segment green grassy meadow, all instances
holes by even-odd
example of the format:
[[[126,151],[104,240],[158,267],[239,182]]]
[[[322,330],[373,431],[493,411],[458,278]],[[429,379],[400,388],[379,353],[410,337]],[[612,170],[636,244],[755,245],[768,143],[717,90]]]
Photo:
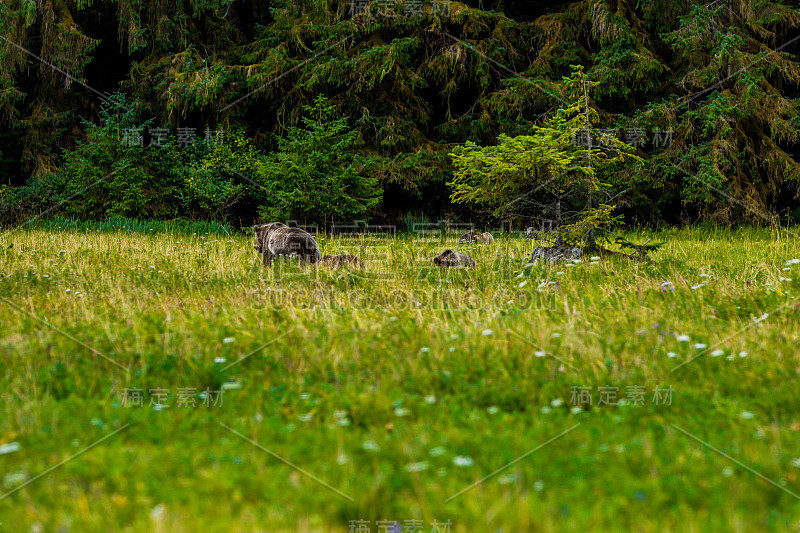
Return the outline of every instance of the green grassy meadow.
[[[264,271],[249,234],[222,226],[72,225],[52,223],[0,234],[0,532],[323,532],[796,531],[800,522],[800,263],[800,237],[787,230],[690,228],[626,234],[634,241],[665,241],[649,265],[613,258],[569,264],[528,265],[534,242],[500,236],[494,245],[459,245],[456,238],[399,235],[393,239],[317,236],[323,254],[352,253],[367,261],[366,270],[302,268],[289,259]],[[428,260],[447,247],[471,254],[479,263],[476,270],[430,268]]]

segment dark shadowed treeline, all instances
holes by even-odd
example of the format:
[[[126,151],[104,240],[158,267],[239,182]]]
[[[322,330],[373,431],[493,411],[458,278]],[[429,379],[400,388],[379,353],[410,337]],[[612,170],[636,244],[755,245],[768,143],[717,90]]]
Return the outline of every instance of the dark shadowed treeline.
[[[399,222],[406,217],[489,219],[491,212],[451,202],[452,150],[468,141],[493,145],[501,134],[520,136],[547,122],[568,100],[564,79],[580,64],[590,85],[589,104],[599,120],[594,126],[634,147],[638,158],[622,171],[625,185],[614,190],[617,212],[636,222],[712,220],[769,222],[776,218],[800,219],[797,196],[800,173],[800,10],[796,4],[756,0],[720,0],[701,3],[678,0],[586,0],[559,2],[482,1],[456,2],[297,0],[293,1],[169,0],[7,0],[0,4],[0,117],[0,213],[7,221],[43,211],[75,195],[56,211],[83,219],[110,216],[216,219],[246,224],[261,216],[290,216],[318,220],[369,218]]]

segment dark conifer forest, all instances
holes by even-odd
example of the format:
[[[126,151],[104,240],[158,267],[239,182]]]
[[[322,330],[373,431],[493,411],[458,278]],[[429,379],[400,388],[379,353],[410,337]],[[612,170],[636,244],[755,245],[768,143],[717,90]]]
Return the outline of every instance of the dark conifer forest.
[[[362,219],[388,221],[454,219],[487,221],[499,216],[495,205],[455,201],[453,151],[469,142],[478,147],[496,146],[499,138],[531,135],[573,102],[570,82],[580,76],[586,95],[584,112],[592,111],[591,133],[573,136],[574,145],[620,140],[633,156],[600,175],[616,215],[628,223],[791,223],[800,219],[800,8],[796,3],[761,0],[589,0],[554,2],[488,1],[236,0],[5,0],[0,6],[0,216],[7,223],[56,207],[54,214],[91,219],[107,217],[214,219],[244,225],[270,216],[319,221]],[[534,203],[504,214],[523,221],[540,215]],[[80,201],[63,201],[80,193]]]

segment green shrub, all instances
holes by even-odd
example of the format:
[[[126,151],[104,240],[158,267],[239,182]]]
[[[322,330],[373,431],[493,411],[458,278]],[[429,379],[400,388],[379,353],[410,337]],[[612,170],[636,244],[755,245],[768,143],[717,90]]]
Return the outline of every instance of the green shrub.
[[[287,137],[279,141],[279,149],[259,165],[259,180],[268,194],[267,201],[260,207],[259,212],[263,218],[270,220],[294,219],[318,221],[349,220],[363,217],[380,202],[382,195],[377,179],[370,176],[370,170],[380,161],[379,157],[358,155],[352,153],[357,144],[357,133],[348,127],[346,117],[335,117],[335,109],[324,96],[318,96],[313,106],[306,106],[307,117],[303,119],[306,128],[291,127]]]
[[[370,169],[380,158],[354,155],[351,150],[356,144],[356,133],[349,129],[344,118],[335,118],[333,107],[322,97],[306,110],[311,114],[305,121],[306,128],[291,128],[287,138],[279,140],[279,151],[269,156],[261,154],[241,130],[226,131],[223,144],[196,142],[181,148],[174,137],[150,146],[131,132],[144,132],[153,126],[153,120],[141,120],[123,94],[117,94],[102,108],[100,124],[86,122],[86,139],[73,150],[64,152],[62,165],[55,171],[30,180],[23,188],[0,187],[0,221],[9,223],[47,212],[77,219],[102,219],[115,216],[135,218],[228,220],[234,216],[249,223],[258,212],[267,219],[346,220],[365,216],[380,200],[382,192],[376,178],[369,176]]]

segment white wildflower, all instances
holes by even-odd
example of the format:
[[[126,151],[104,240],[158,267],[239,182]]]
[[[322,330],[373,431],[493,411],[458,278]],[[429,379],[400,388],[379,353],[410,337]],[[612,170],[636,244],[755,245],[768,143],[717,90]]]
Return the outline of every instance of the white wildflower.
[[[1,445],[0,446],[0,455],[2,455],[19,451],[21,449],[21,445],[17,442],[13,442]]]
[[[444,455],[446,453],[446,449],[442,446],[438,446],[433,448],[432,448],[429,452],[431,456],[436,457]]]
[[[370,451],[378,451],[380,448],[378,444],[375,441],[371,440],[367,440],[362,444],[362,448],[365,450]]]
[[[457,466],[462,467],[466,467],[473,466],[474,462],[471,457],[467,456],[457,456],[453,459],[453,463]]]
[[[409,472],[418,472],[428,469],[428,463],[423,461],[423,462],[410,463],[405,465],[404,469]]]
[[[514,474],[507,474],[500,476],[498,479],[499,484],[504,485],[512,483],[516,480],[516,478]]]

